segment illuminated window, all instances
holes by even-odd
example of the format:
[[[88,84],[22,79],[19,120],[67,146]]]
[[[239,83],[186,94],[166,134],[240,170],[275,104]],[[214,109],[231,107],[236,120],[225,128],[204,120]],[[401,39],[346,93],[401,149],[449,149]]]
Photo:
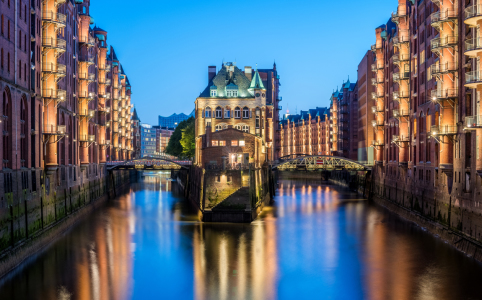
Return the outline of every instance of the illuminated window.
[[[205,117],[207,118],[211,118],[211,107],[210,109],[209,107],[205,109]]]
[[[244,140],[240,140],[239,142],[239,146],[245,146],[245,141]]]
[[[229,108],[225,108],[224,114],[224,118],[227,119],[231,118],[230,117],[230,112]]]
[[[219,141],[219,146],[226,146],[226,141]]]
[[[235,110],[235,118],[241,118],[241,111],[239,107],[236,107]]]
[[[217,90],[211,90],[211,97],[216,97],[217,95]]]
[[[212,146],[218,146],[218,141],[217,140],[213,140],[212,142]]]
[[[222,111],[221,107],[217,107],[215,112],[216,114],[216,118],[221,119],[222,117]]]
[[[245,125],[242,126],[242,131],[245,132],[249,133],[249,126]]]
[[[236,140],[232,140],[231,142],[231,146],[238,146],[238,141]]]

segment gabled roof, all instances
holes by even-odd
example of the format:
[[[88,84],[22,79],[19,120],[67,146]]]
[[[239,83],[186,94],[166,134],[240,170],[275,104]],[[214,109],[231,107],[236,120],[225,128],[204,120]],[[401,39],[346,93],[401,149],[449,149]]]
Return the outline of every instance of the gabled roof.
[[[250,80],[246,76],[243,71],[236,67],[237,66],[229,66],[223,66],[212,80],[208,82],[208,84],[204,90],[199,97],[210,97],[210,91],[216,89],[218,97],[223,97],[225,94],[225,90],[227,86],[231,86],[236,85],[238,89],[238,97],[253,97],[249,90],[250,84]],[[228,72],[226,68],[230,67],[233,71]]]
[[[115,52],[113,47],[112,46],[110,47],[112,58],[114,61],[118,61],[118,59]]]

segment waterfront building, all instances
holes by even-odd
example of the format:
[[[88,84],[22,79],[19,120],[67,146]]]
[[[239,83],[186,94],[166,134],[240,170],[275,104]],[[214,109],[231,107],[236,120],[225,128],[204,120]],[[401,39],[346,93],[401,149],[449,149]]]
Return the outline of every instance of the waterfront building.
[[[98,189],[105,176],[105,165],[108,160],[124,160],[132,157],[131,85],[112,47],[107,45],[107,32],[99,27],[92,27],[94,20],[89,11],[90,1],[45,0],[41,1],[0,1],[0,94],[1,106],[0,119],[3,135],[0,150],[2,161],[0,172],[0,223],[9,222],[9,207],[19,212],[18,204],[26,209],[28,205],[21,200],[63,201],[67,194],[89,187]],[[53,204],[55,208],[44,209],[46,224],[67,211]],[[58,190],[54,193],[49,191],[54,187]],[[27,224],[33,230],[36,224]],[[56,193],[55,200],[49,198]]]
[[[188,115],[187,115],[183,113],[178,113],[180,114],[175,113],[170,116],[166,117],[160,116],[158,117],[159,121],[158,127],[171,128],[176,128],[179,124],[181,122],[188,119],[189,117],[194,116],[194,110]]]
[[[221,69],[217,74],[215,65],[208,67],[208,85],[195,102],[195,125],[196,147],[195,164],[202,166],[213,164],[240,164],[253,163],[258,166],[275,158],[275,145],[277,124],[275,122],[278,114],[279,82],[275,64],[270,75],[265,69],[264,78],[258,70],[253,73],[251,67],[245,67],[243,71],[237,67],[235,63],[227,63],[222,65]]]
[[[133,147],[133,158],[137,158],[141,157],[140,154],[141,147],[140,132],[140,125],[141,121],[139,117],[135,108],[134,109],[134,110],[132,118],[132,127]]]
[[[156,146],[157,142],[156,135],[156,129],[152,126],[148,124],[141,124],[140,127],[141,149],[140,147],[140,157],[150,156],[154,156],[156,153]]]
[[[372,142],[374,139],[374,128],[371,123],[375,118],[375,114],[371,111],[376,108],[376,94],[372,94],[375,92],[374,85],[372,85],[372,78],[375,78],[375,74],[372,70],[377,70],[378,67],[383,68],[383,64],[378,65],[374,63],[375,54],[369,50],[364,56],[358,66],[358,78],[357,82],[358,86],[358,136],[358,150],[357,161],[373,164],[375,159],[374,154],[374,149],[372,146]]]
[[[175,128],[170,128],[157,126],[153,126],[153,127],[156,131],[156,154],[161,155],[165,155],[165,151],[170,139],[170,138],[174,132]]]
[[[375,88],[376,106],[372,109],[376,119],[372,121],[375,133],[372,145],[375,150],[376,193],[414,209],[473,238],[480,240],[481,212],[478,197],[482,186],[481,178],[482,170],[480,129],[482,125],[480,114],[480,62],[481,44],[478,37],[482,10],[476,1],[415,1],[398,0],[397,10],[387,23],[375,29],[375,44],[371,47],[375,55],[373,84]]]
[[[291,115],[286,114],[284,119],[280,121],[280,144],[281,146],[280,157],[296,154],[321,155],[331,155],[329,148],[329,142],[330,137],[329,133],[330,123],[329,119],[330,113],[328,108],[321,108],[317,107],[316,109],[310,109],[307,111],[300,111],[300,114]]]

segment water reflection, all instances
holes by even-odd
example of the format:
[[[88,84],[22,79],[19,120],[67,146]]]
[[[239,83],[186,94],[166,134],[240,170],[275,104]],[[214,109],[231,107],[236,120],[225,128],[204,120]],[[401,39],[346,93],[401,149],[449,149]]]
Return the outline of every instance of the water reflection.
[[[0,299],[238,299],[481,299],[482,293],[478,284],[482,275],[482,267],[413,225],[379,208],[371,206],[355,194],[341,188],[307,180],[280,180],[275,205],[266,208],[258,220],[250,224],[204,224],[198,221],[198,214],[181,196],[175,183],[168,180],[169,173],[148,175],[129,191],[84,220],[44,253],[33,258],[0,282]]]

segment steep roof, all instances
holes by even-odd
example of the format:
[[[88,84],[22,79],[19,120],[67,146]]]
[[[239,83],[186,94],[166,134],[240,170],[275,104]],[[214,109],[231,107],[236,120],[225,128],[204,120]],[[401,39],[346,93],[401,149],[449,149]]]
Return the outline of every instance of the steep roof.
[[[113,47],[112,46],[110,47],[112,58],[114,61],[118,61],[118,59],[115,52]]]
[[[132,120],[137,121],[141,122],[140,121],[140,120],[137,113],[136,109],[134,107],[134,110]]]
[[[256,68],[255,74],[252,79],[249,90],[260,89],[265,89],[264,85],[257,69]]]
[[[242,98],[253,97],[249,90],[250,84],[250,80],[246,76],[240,69],[233,65],[223,65],[223,66],[212,80],[209,81],[206,87],[199,97],[210,97],[211,87],[217,90],[218,97],[223,97],[225,94],[226,87],[234,88],[234,84],[238,89],[238,97]],[[230,69],[230,71],[227,70]]]

